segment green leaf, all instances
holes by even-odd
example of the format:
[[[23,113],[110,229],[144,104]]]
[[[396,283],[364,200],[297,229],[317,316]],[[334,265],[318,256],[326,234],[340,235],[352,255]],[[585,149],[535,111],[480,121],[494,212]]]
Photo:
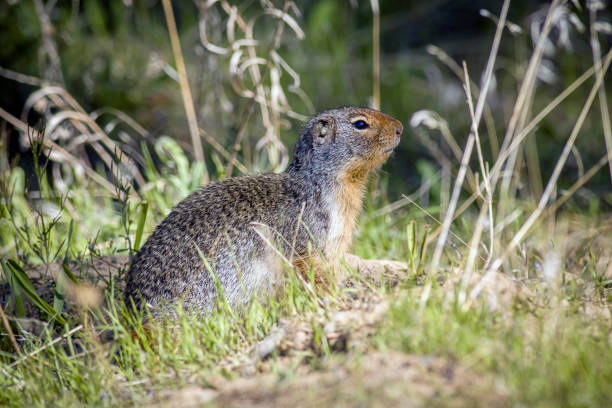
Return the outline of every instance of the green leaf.
[[[23,294],[17,282],[13,273],[4,260],[5,259],[0,259],[1,266],[11,289],[15,303],[15,315],[18,317],[25,317],[25,306]]]
[[[159,175],[156,168],[152,157],[146,142],[143,141],[141,144],[142,153],[146,163],[146,168],[147,174],[149,181],[156,181],[159,177]]]
[[[411,269],[414,274],[416,261],[417,242],[417,238],[416,223],[413,219],[407,226],[407,238],[408,254],[410,258]]]
[[[93,31],[97,36],[104,37],[107,32],[105,17],[104,12],[102,8],[97,0],[91,0],[84,3],[85,7],[84,6],[85,15],[87,22]]]
[[[62,269],[63,271],[72,283],[77,284],[79,284],[80,283],[78,279],[69,268],[69,267],[66,262],[62,264]]]
[[[66,288],[65,283],[65,279],[62,273],[60,272],[57,277],[56,284],[54,291],[53,308],[56,314],[61,314],[65,300]]]
[[[66,249],[64,257],[62,264],[66,264],[68,263],[69,251],[71,245],[71,241],[73,230],[73,219],[70,220],[67,242]]]
[[[29,299],[40,309],[56,320],[59,324],[63,325],[66,323],[64,318],[58,313],[36,293],[35,289],[26,273],[19,264],[12,260],[8,260],[8,267],[12,272],[17,284]]]
[[[54,290],[53,309],[57,314],[61,314],[65,301],[65,296],[67,288],[67,282],[66,278],[70,279],[74,283],[78,283],[78,281],[74,275],[70,270],[68,266],[69,258],[69,251],[73,229],[73,220],[71,219],[69,226],[66,249],[62,263],[62,271],[59,272],[56,281],[56,285]]]
[[[134,244],[134,252],[139,250],[143,232],[148,210],[149,205],[147,201],[143,201],[141,204],[141,210],[139,216],[136,232]]]
[[[427,246],[427,242],[429,231],[428,225],[426,225],[423,232],[420,250],[419,251],[418,263],[417,272],[417,276],[420,276],[422,274],[424,266],[425,261],[424,263],[426,252]]]

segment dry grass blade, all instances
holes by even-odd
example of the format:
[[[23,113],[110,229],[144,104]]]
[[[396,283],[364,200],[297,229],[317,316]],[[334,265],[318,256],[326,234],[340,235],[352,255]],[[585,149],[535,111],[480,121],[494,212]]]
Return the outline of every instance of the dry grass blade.
[[[593,67],[591,67],[578,78],[569,86],[565,89],[532,119],[514,138],[510,146],[501,151],[497,159],[489,173],[491,178],[491,184],[495,185],[500,175],[501,168],[506,160],[520,145],[524,140],[546,116],[570,95],[590,78],[594,72]]]
[[[453,222],[467,210],[476,200],[479,196],[479,192],[475,192],[457,209],[453,216]],[[441,223],[439,227],[430,234],[429,239],[432,240],[439,236],[442,230],[443,226]]]
[[[438,269],[445,243],[449,233],[462,186],[468,166],[475,140],[475,134],[479,125],[491,81],[494,66],[502,34],[506,19],[510,1],[505,0],[501,12],[492,46],[487,63],[484,76],[484,84],[479,95],[471,130],[466,145],[460,167],[447,210],[442,227],[441,232],[436,244],[431,266],[431,270],[434,274]],[[432,285],[431,281],[429,281],[424,289],[419,302],[419,313],[423,312],[430,294]]]
[[[296,228],[293,237],[291,245],[291,250],[289,258],[289,262],[293,263],[294,258],[293,258],[295,250],[295,246],[297,241],[298,232],[301,225],[302,219],[306,204],[305,200],[302,204],[302,205],[298,219],[296,223]]]
[[[435,111],[427,109],[416,111],[411,117],[410,125],[415,128],[418,126],[422,125],[431,130],[439,130],[445,141],[450,148],[456,160],[460,161],[462,156],[462,151],[452,134],[447,121]],[[433,146],[426,145],[432,152],[434,155]]]
[[[493,43],[485,71],[484,80],[484,84],[479,96],[474,115],[475,121],[472,121],[472,127],[464,152],[460,167],[445,217],[440,235],[436,244],[432,262],[432,271],[436,271],[439,265],[440,260],[456,207],[463,182],[468,166],[475,140],[475,136],[483,111],[486,98],[491,81],[494,66],[509,6],[509,0],[505,0],[502,9]]]
[[[402,195],[404,199],[417,207],[417,208],[442,227],[443,224],[424,208],[417,203],[411,198],[405,195]],[[472,247],[464,240],[460,236],[456,234],[450,229],[449,234],[456,239],[463,245],[467,248],[472,249]],[[426,245],[432,242],[436,237],[432,235],[428,235],[424,243]],[[480,257],[483,262],[487,259]]]
[[[448,67],[457,77],[462,82],[464,77],[462,68],[443,50],[433,45],[428,45],[426,49],[428,53],[434,56]],[[497,133],[495,127],[495,123],[491,109],[487,103],[484,104],[484,118],[491,147],[492,157],[496,158],[499,152],[499,143],[497,139]],[[472,96],[476,97],[480,92],[478,85],[473,81],[470,82],[470,87],[472,91]]]
[[[471,278],[478,252],[477,248],[481,238],[485,222],[485,218],[490,210],[487,206],[482,206],[479,216],[476,222],[476,227],[469,244],[469,251],[465,266],[463,269],[461,281],[461,285],[458,296],[458,301],[460,305],[465,302],[467,295],[467,288]],[[489,262],[491,258],[491,251],[489,251],[489,255],[485,263]],[[493,227],[489,229],[493,232]]]
[[[79,325],[75,327],[63,335],[40,347],[28,353],[19,359],[10,364],[8,367],[11,368],[19,364],[41,352],[55,344],[67,338],[78,331],[83,329],[83,325],[79,324]]]
[[[593,4],[587,2],[587,7],[589,10],[589,22],[591,41],[591,47],[593,55],[594,65],[596,76],[597,78],[602,77],[601,79],[603,82],[603,76],[601,60],[601,48],[598,37],[598,34],[595,27],[597,7]],[[612,127],[610,121],[610,112],[608,108],[608,104],[605,89],[605,84],[604,82],[598,93],[604,138],[607,151],[612,153]],[[612,180],[612,156],[608,155],[610,157],[608,161],[611,180]]]
[[[53,141],[46,138],[43,141],[46,148],[50,150],[53,155],[57,158],[59,157],[72,165],[83,169],[89,177],[112,194],[114,197],[116,194],[116,190],[113,184],[104,178],[88,165],[77,158]],[[26,133],[29,131],[29,126],[1,108],[0,107],[0,117],[2,118],[12,125],[21,132]]]
[[[3,309],[1,303],[0,305],[0,318],[1,318],[6,330],[12,346],[18,356],[22,356],[22,352],[17,342],[6,315]]]
[[[211,136],[202,129],[199,130],[201,134],[212,147],[228,161],[228,165],[234,166],[240,170],[244,174],[248,174],[249,172],[247,168],[241,163],[237,160],[236,156],[231,154],[220,144]],[[232,175],[228,172],[228,176]]]
[[[537,78],[537,71],[540,66],[545,43],[552,27],[552,21],[561,0],[553,0],[550,6],[536,46],[530,60],[516,101],[513,110],[502,144],[501,152],[505,151],[511,142],[520,123],[526,116],[527,108],[530,104],[533,93],[535,89],[534,85]],[[509,159],[506,163],[506,170],[503,174],[512,175],[515,164],[518,151],[514,149],[510,154]],[[503,178],[503,183],[501,188],[502,196],[506,196],[510,186],[511,176]],[[491,183],[494,188],[497,183],[497,179],[493,179]]]
[[[536,208],[523,224],[519,230],[513,237],[503,254],[494,261],[483,277],[473,289],[469,296],[471,300],[476,298],[486,283],[501,266],[504,260],[523,240],[530,230],[539,219],[543,212],[556,186],[557,181],[579,133],[583,125],[589,111],[603,81],[604,75],[600,75],[596,80],[586,100],[569,137],[550,177],[546,187],[540,199]],[[602,70],[603,74],[607,71],[612,60],[612,48],[607,55]]]
[[[293,262],[285,257],[280,251],[270,240],[265,233],[255,227],[258,226],[265,228],[266,230],[270,230],[271,228],[264,224],[256,222],[252,222],[253,229],[269,248],[290,268],[294,268]],[[314,299],[316,299],[320,306],[324,307],[322,300],[317,296],[311,284],[305,280],[303,276],[296,270],[295,275],[302,284]]]
[[[27,132],[28,130],[28,126],[24,123],[2,108],[0,106],[0,117],[10,124],[15,128],[23,132]]]
[[[118,179],[125,179],[127,176],[118,171],[115,161],[121,163],[121,171],[129,170],[129,178],[133,178],[141,186],[146,183],[133,158],[123,154],[123,150],[118,143],[111,139],[95,120],[99,115],[89,115],[64,88],[57,86],[46,86],[31,94],[26,101],[21,117],[22,124],[27,121],[30,111],[38,105],[44,106],[44,115],[46,120],[45,139],[49,139],[57,144],[64,143],[63,150],[70,153],[85,144],[91,146],[108,170],[115,170],[113,175]],[[89,173],[95,172],[86,154],[79,154],[81,162],[85,168],[90,168]],[[58,161],[62,159],[55,156],[53,160]],[[28,132],[20,129],[24,135]],[[23,141],[29,144],[29,139]]]
[[[381,101],[380,88],[380,12],[378,0],[371,0],[371,6],[373,19],[372,32],[372,67],[373,85],[372,108],[379,110]]]
[[[148,131],[141,125],[128,115],[123,112],[119,110],[114,108],[107,107],[98,109],[90,113],[90,117],[95,121],[101,116],[105,114],[113,115],[128,125],[132,129],[136,131],[141,137],[147,137]]]
[[[290,13],[300,14],[292,1],[285,1],[282,8],[277,8],[270,2],[261,3],[264,11],[247,20],[238,8],[223,0],[218,3],[228,17],[226,25],[226,38],[229,44],[226,48],[209,43],[206,31],[206,22],[200,23],[200,35],[203,45],[210,50],[215,50],[223,54],[229,55],[229,67],[232,87],[237,94],[251,100],[244,111],[234,144],[234,152],[225,172],[230,175],[237,155],[245,138],[246,125],[253,111],[253,104],[258,104],[262,124],[266,134],[256,143],[256,150],[265,150],[271,167],[275,170],[280,170],[287,166],[289,159],[287,149],[280,141],[281,115],[305,121],[306,117],[295,112],[291,107],[285,92],[283,74],[289,75],[293,82],[285,88],[290,92],[296,95],[308,106],[312,105],[300,87],[299,75],[278,53],[286,24],[300,40],[304,37],[304,33]],[[254,37],[255,24],[263,17],[275,19],[277,23],[272,42],[263,55],[260,49],[265,45]],[[209,2],[201,5],[202,21],[207,18],[206,12],[215,2]]]
[[[571,186],[562,194],[562,196],[549,207],[547,208],[546,212],[546,216],[547,216],[553,213],[565,203],[568,199],[572,197],[575,192],[583,186],[587,182],[607,163],[612,159],[612,151],[610,151],[602,156],[598,162],[585,173]]]
[[[165,16],[171,41],[172,48],[177,68],[183,101],[187,116],[192,143],[194,150],[195,159],[199,162],[204,163],[204,153],[198,127],[198,123],[187,75],[180,44],[175,19],[170,0],[162,0]],[[204,184],[208,183],[208,174],[205,169],[205,177]]]
[[[33,76],[27,75],[17,72],[1,67],[0,68],[0,76],[4,77],[11,80],[21,83],[34,86],[43,86],[45,82],[41,79]]]
[[[51,13],[55,3],[52,1],[45,5],[42,0],[35,0],[33,1],[40,26],[42,43],[39,50],[41,58],[41,64],[45,72],[44,77],[49,80],[63,84],[63,77],[61,67],[61,63],[58,51],[58,47],[53,38],[55,31],[51,17]]]
[[[478,125],[473,129],[481,173],[484,181],[486,196],[484,199],[488,209],[490,241],[489,246],[487,260],[485,264],[489,263],[493,255],[494,245],[494,234],[493,201],[493,194],[489,179],[488,170],[488,163],[485,163],[483,155],[478,129]],[[464,85],[469,109],[472,121],[472,123],[477,123],[477,119],[475,115],[470,88],[470,82],[466,64],[464,61],[463,66],[465,77],[465,81]],[[479,235],[482,230],[482,226],[478,225],[477,230],[480,226]],[[480,218],[479,216],[479,222],[483,222]]]
[[[373,213],[373,216],[376,217],[388,214],[405,206],[413,202],[416,198],[421,196],[430,189],[432,184],[438,180],[439,180],[441,176],[441,172],[438,172],[437,174],[430,178],[424,183],[414,192],[408,196],[402,198],[381,208]]]

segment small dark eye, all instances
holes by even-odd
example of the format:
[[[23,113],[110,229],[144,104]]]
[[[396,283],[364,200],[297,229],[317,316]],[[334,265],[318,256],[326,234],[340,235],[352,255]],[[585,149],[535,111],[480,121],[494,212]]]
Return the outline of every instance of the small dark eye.
[[[359,120],[355,122],[354,121],[353,126],[357,129],[362,130],[368,128],[369,126],[366,122],[362,120]]]

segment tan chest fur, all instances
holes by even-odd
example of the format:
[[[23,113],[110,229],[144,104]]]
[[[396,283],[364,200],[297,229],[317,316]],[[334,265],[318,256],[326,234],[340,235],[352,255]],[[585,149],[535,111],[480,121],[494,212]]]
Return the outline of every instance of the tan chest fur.
[[[345,255],[349,248],[359,212],[361,210],[367,175],[361,172],[350,171],[346,171],[339,176],[339,187],[336,191],[335,196],[331,197],[329,204],[330,218],[330,223],[327,242],[325,249],[325,254],[328,259],[340,258]]]

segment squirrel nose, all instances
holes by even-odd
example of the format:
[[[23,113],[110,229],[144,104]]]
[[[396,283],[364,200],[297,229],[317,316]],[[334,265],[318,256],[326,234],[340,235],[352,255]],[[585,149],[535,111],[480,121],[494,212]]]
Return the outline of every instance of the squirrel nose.
[[[395,132],[396,136],[401,136],[403,129],[403,127],[401,123],[398,123],[396,127]]]

